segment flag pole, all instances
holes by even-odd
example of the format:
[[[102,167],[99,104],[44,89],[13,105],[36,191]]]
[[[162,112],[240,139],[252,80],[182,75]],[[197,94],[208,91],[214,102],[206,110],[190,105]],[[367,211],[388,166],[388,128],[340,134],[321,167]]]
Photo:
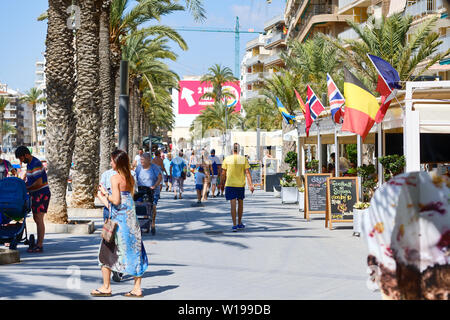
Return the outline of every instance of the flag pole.
[[[334,133],[335,151],[335,177],[339,177],[340,176],[339,157],[340,152],[339,151],[339,146],[337,132],[338,132],[336,122],[334,125]]]
[[[381,186],[383,182],[383,167],[379,160],[380,157],[383,156],[383,146],[382,127],[382,123],[378,123],[380,124],[377,124],[378,144],[378,160],[377,158],[378,166],[378,178],[379,186]]]
[[[362,164],[362,137],[359,135],[357,135],[357,168],[359,168]],[[361,202],[362,200],[362,193],[361,178],[358,174],[357,176],[358,182],[358,192],[360,200]]]
[[[320,121],[318,117],[316,121],[317,131],[317,148],[318,164],[318,173],[322,173],[322,156],[321,143],[320,128],[319,121]]]

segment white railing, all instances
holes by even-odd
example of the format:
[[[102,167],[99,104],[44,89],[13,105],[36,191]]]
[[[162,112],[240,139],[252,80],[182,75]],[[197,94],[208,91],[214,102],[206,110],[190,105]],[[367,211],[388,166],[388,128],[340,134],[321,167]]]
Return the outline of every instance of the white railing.
[[[250,99],[259,98],[263,98],[264,96],[260,94],[258,90],[253,90],[251,91],[247,91],[245,94],[244,98],[245,100]]]
[[[281,59],[281,55],[278,53],[276,54],[270,55],[270,56],[266,58],[265,63],[265,64],[269,64]]]
[[[281,32],[277,32],[279,33],[274,33],[271,37],[266,40],[265,45],[265,46],[269,46],[272,43],[274,43],[280,40],[284,40],[286,37],[286,35]]]
[[[423,15],[427,14],[436,13],[445,6],[443,6],[443,1],[441,0],[420,0],[417,2],[413,3],[409,1],[405,9],[404,14],[405,15],[410,15],[414,17]]]
[[[246,60],[245,63],[246,66],[251,66],[255,64],[261,63],[265,63],[264,62],[267,57],[267,55],[256,55],[258,56],[254,56]]]
[[[249,50],[257,46],[261,46],[265,44],[264,43],[262,40],[261,42],[259,37],[257,38],[247,42],[246,46],[246,50]]]

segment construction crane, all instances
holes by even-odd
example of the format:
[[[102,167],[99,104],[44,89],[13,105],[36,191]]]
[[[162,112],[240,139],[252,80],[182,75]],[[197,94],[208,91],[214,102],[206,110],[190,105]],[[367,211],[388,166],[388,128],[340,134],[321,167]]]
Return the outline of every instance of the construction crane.
[[[240,30],[239,17],[236,16],[236,21],[234,29],[230,28],[217,28],[195,27],[174,27],[175,30],[180,31],[185,31],[208,32],[218,32],[231,33],[235,33],[235,67],[234,76],[238,79],[240,79],[240,69],[239,65],[240,47],[240,33],[246,33],[265,34],[265,31],[255,31],[254,29],[244,30]]]

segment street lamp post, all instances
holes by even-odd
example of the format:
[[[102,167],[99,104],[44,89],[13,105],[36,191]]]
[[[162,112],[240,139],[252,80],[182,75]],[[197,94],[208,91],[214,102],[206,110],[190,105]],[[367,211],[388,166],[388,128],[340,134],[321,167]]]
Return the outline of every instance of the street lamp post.
[[[129,93],[128,84],[129,80],[128,67],[128,61],[122,60],[120,64],[120,85],[119,108],[119,149],[123,150],[128,153],[129,142],[128,140],[129,124]]]

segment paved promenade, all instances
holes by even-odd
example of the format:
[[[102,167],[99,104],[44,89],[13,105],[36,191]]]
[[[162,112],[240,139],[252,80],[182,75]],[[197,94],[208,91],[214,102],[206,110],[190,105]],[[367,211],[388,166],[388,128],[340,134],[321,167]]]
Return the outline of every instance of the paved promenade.
[[[301,299],[350,299],[380,300],[380,292],[371,292],[366,286],[366,247],[363,239],[352,236],[351,224],[336,224],[337,229],[331,231],[324,228],[324,215],[313,215],[310,223],[304,220],[296,205],[281,205],[281,199],[257,189],[253,197],[247,189],[244,210],[245,231],[233,233],[228,201],[223,198],[210,199],[202,208],[190,207],[196,200],[192,178],[188,179],[184,200],[173,200],[173,193],[162,192],[156,226],[156,235],[144,234],[145,247],[149,256],[150,265],[142,280],[142,286],[145,298],[150,300],[183,299],[227,300],[252,299],[296,300]],[[101,285],[101,273],[97,263],[97,255],[100,239],[101,219],[95,218],[97,229],[94,234],[83,236],[60,234],[47,234],[43,254],[28,254],[24,245],[19,245],[21,260],[19,264],[0,266],[0,299],[106,299],[102,298],[92,298],[88,293]],[[112,282],[113,299],[129,299],[122,296],[132,288],[133,279],[127,276],[121,283]]]

